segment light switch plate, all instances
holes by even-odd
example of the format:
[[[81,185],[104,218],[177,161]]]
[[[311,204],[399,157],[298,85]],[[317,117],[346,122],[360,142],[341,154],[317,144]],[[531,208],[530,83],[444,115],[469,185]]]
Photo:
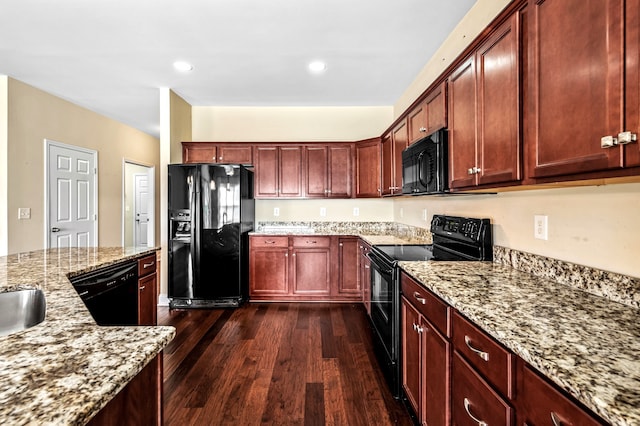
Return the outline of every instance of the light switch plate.
[[[544,215],[534,215],[534,237],[537,239],[548,240],[548,216]]]
[[[353,216],[359,216],[359,209],[358,207],[354,207],[353,210]]]
[[[325,217],[326,215],[326,209],[325,207],[321,207],[320,210],[320,215],[321,217]]]
[[[280,209],[277,207],[275,207],[273,211],[273,215],[277,217],[278,216],[280,215]]]

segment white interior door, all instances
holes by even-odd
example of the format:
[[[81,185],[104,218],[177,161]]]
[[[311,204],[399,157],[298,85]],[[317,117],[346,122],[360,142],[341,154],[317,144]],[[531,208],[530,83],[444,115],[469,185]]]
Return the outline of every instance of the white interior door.
[[[134,246],[148,246],[149,214],[149,202],[151,199],[149,191],[149,184],[147,174],[134,174],[134,191],[135,195],[134,204],[134,215],[135,219],[134,226]]]
[[[47,180],[48,225],[47,234],[48,247],[52,248],[73,247],[88,247],[97,245],[97,196],[96,192],[97,172],[97,152],[46,140],[47,163],[48,167]]]

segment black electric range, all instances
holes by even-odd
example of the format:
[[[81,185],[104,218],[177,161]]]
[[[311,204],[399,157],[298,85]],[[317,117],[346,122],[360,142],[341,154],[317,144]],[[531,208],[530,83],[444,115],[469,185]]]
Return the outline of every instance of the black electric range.
[[[434,215],[430,228],[433,238],[433,244],[385,245],[373,245],[368,255],[371,261],[371,319],[374,331],[374,342],[377,355],[393,394],[398,399],[401,393],[400,346],[401,319],[400,314],[400,274],[397,265],[398,261],[488,261],[493,259],[492,253],[493,249],[491,227],[489,219],[466,218],[452,216]]]

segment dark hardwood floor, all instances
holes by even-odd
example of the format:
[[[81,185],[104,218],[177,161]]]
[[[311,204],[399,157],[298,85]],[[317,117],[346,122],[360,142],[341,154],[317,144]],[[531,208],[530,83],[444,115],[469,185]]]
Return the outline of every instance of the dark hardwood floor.
[[[177,327],[177,336],[164,351],[164,420],[167,425],[412,425],[411,421],[402,403],[393,399],[387,387],[372,349],[371,334],[364,309],[360,304],[250,303],[238,309],[198,310],[173,310],[158,308],[158,324]]]

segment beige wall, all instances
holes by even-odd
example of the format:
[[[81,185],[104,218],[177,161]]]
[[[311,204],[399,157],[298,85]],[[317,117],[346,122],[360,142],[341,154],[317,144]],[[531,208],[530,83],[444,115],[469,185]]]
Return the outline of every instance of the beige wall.
[[[396,221],[417,226],[426,226],[422,218],[423,210],[427,209],[428,221],[434,213],[478,217],[488,217],[493,220],[494,244],[640,278],[640,263],[637,258],[640,253],[640,232],[637,227],[640,208],[640,183],[629,183],[600,186],[535,190],[501,193],[497,195],[399,198],[394,201],[394,214]],[[548,215],[548,241],[534,239],[534,215]]]
[[[160,224],[161,234],[160,239],[161,253],[160,268],[161,272],[160,279],[160,293],[163,297],[161,303],[166,304],[168,271],[167,262],[168,237],[167,233],[168,225],[168,216],[167,212],[168,206],[167,198],[168,190],[168,163],[181,163],[181,142],[192,140],[192,106],[169,88],[161,88],[159,92],[160,102],[160,165],[160,191],[161,195],[160,216]]]
[[[309,141],[355,141],[379,136],[392,121],[393,109],[389,107],[209,107],[193,106],[193,141],[290,141],[294,142]]]
[[[383,221],[393,221],[393,203],[387,200],[377,199],[355,199],[351,200],[256,200],[256,221],[347,221],[360,222]],[[326,209],[326,216],[320,216],[320,208]],[[274,208],[279,208],[279,216],[274,215]],[[359,209],[359,216],[354,216],[354,208]]]
[[[7,172],[1,172],[8,169],[7,159],[8,147],[8,77],[0,75],[0,256],[8,254],[8,212],[6,207],[8,204],[8,199]]]
[[[9,78],[8,91],[8,199],[7,203],[8,221],[8,252],[13,253],[44,248],[44,227],[46,210],[44,204],[44,138],[98,151],[99,246],[121,246],[122,217],[123,159],[158,166],[159,162],[159,144],[157,139],[147,134],[66,101],[16,80]],[[19,207],[31,207],[31,219],[19,221],[16,216]],[[156,210],[158,206],[159,195],[156,189]],[[159,229],[156,225],[156,238]]]
[[[324,141],[355,141],[379,136],[393,120],[392,107],[193,107],[193,141],[268,141],[289,142]],[[324,202],[328,215],[322,219],[319,214],[320,205],[314,200],[256,200],[256,221],[293,220],[335,220],[380,221],[392,220],[392,207],[384,208],[379,200],[375,200],[377,208],[367,208],[370,204],[353,200],[329,200]],[[359,207],[361,212],[359,217],[352,217],[353,207]],[[281,213],[279,217],[273,217],[273,207],[280,207]]]

